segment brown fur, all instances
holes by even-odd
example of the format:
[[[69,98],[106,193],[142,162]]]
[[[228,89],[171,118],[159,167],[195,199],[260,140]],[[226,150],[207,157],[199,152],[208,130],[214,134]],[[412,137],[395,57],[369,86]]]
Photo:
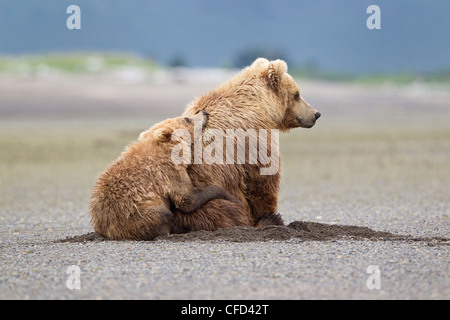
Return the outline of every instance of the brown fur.
[[[211,231],[237,226],[251,226],[253,222],[249,215],[243,210],[242,206],[224,199],[217,199],[207,203],[199,209],[187,215],[179,210],[174,210],[174,228],[172,229],[172,233],[183,233],[202,230]]]
[[[245,220],[241,202],[227,192],[221,187],[214,184],[200,188],[195,188],[192,184],[186,170],[188,165],[174,163],[171,158],[171,152],[175,144],[184,143],[184,141],[173,141],[172,134],[174,129],[186,128],[193,132],[193,122],[200,120],[205,126],[207,117],[205,113],[200,113],[196,116],[171,119],[159,123],[140,135],[139,140],[128,146],[119,158],[99,177],[92,195],[92,200],[90,205],[91,221],[96,232],[110,239],[123,239],[150,240],[157,236],[185,228],[194,229],[199,225],[203,225],[188,215],[191,211],[196,211],[194,217],[199,216],[204,217],[205,204],[212,199],[227,199],[222,203],[217,204],[219,222],[214,222],[215,227],[248,224]],[[228,219],[222,212],[230,212],[236,219]],[[171,209],[176,212],[175,219]],[[192,227],[185,223],[186,220],[190,223]],[[180,226],[173,225],[178,222]]]
[[[277,129],[284,131],[298,127],[312,128],[316,120],[316,111],[302,99],[297,84],[287,72],[287,64],[282,60],[270,61],[260,58],[222,85],[192,102],[187,108],[183,117],[167,120],[142,133],[138,141],[127,148],[118,160],[109,167],[99,178],[93,193],[90,208],[94,230],[111,239],[150,239],[169,232],[177,233],[201,230],[214,230],[242,225],[261,227],[283,223],[280,215],[276,214],[280,181],[280,170],[272,175],[260,175],[261,164],[208,164],[176,165],[171,159],[171,150],[176,143],[169,138],[174,129],[186,127],[185,117],[192,118],[204,111],[210,114],[205,128],[222,130],[231,129]],[[269,150],[277,156],[277,150]],[[204,141],[202,146],[209,144]]]
[[[218,129],[224,131],[228,129],[278,129],[282,131],[287,131],[292,128],[301,127],[310,128],[315,124],[317,111],[302,99],[299,88],[291,76],[287,73],[287,66],[285,62],[280,60],[272,61],[259,57],[251,66],[245,68],[238,74],[222,85],[192,102],[185,110],[184,115],[191,116],[203,110],[209,114],[207,129]],[[240,211],[246,215],[245,220],[249,220],[251,225],[261,227],[272,224],[282,224],[281,216],[274,214],[277,210],[278,194],[280,183],[280,171],[273,175],[260,175],[261,164],[252,164],[246,163],[233,165],[217,164],[195,164],[190,166],[187,171],[195,187],[200,188],[213,184],[221,186],[242,202],[244,209]],[[223,219],[220,213],[224,200],[212,200],[206,206],[191,214],[192,217],[198,217],[202,219],[208,215]],[[242,219],[234,214],[230,214],[227,219]]]

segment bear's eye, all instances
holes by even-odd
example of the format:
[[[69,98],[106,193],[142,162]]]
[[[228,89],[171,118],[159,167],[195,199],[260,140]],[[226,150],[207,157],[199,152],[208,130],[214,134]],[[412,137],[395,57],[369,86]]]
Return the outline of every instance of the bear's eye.
[[[296,92],[294,96],[294,99],[297,101],[301,100],[300,99],[300,93],[298,92]]]
[[[187,124],[191,124],[192,120],[190,118],[186,117],[184,119]]]

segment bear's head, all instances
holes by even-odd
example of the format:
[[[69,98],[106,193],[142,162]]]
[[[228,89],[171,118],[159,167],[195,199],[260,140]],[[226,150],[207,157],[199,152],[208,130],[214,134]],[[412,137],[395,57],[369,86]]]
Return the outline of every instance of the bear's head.
[[[238,128],[245,129],[277,129],[284,131],[298,127],[311,128],[321,115],[302,98],[299,87],[294,80],[287,72],[287,64],[281,60],[270,61],[264,58],[258,58],[249,66],[215,89],[195,100],[187,107],[184,115],[191,116],[204,109],[210,116],[208,123],[208,128],[231,129]]]
[[[297,127],[310,128],[314,125],[321,114],[306,102],[301,95],[300,89],[293,78],[287,72],[288,68],[286,62],[282,60],[278,60],[270,61],[264,58],[257,58],[251,66],[247,67],[251,73],[258,73],[264,85],[268,87],[270,91],[272,91],[276,97],[275,102],[270,106],[272,110],[267,110],[273,115],[277,115],[277,129],[284,131]]]
[[[200,128],[204,129],[208,121],[208,115],[206,111],[202,111],[191,117],[187,116],[182,116],[170,119],[165,120],[155,125],[148,130],[141,133],[138,140],[141,141],[145,140],[154,142],[159,143],[176,142],[178,140],[172,139],[172,135],[175,131],[179,130],[189,132],[192,136],[194,133],[194,128],[196,125]]]

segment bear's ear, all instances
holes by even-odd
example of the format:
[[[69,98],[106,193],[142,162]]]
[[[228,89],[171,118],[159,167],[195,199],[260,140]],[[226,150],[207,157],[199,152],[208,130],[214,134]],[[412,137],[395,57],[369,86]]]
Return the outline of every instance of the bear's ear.
[[[171,128],[161,128],[156,130],[153,133],[155,137],[156,140],[160,142],[165,142],[171,140],[172,130]]]
[[[271,61],[269,64],[266,74],[269,85],[274,89],[278,89],[282,78],[287,71],[288,69],[286,62],[278,59],[279,60]]]
[[[254,68],[267,68],[267,67],[269,64],[269,60],[268,60],[265,58],[259,57],[252,63],[251,67]]]

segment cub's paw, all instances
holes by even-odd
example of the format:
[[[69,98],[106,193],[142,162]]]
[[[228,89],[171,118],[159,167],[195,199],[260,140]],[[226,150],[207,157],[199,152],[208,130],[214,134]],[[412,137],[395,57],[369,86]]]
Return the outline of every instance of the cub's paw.
[[[257,228],[263,228],[267,226],[276,225],[284,225],[283,219],[279,213],[268,213],[264,215],[255,223],[254,227]]]

